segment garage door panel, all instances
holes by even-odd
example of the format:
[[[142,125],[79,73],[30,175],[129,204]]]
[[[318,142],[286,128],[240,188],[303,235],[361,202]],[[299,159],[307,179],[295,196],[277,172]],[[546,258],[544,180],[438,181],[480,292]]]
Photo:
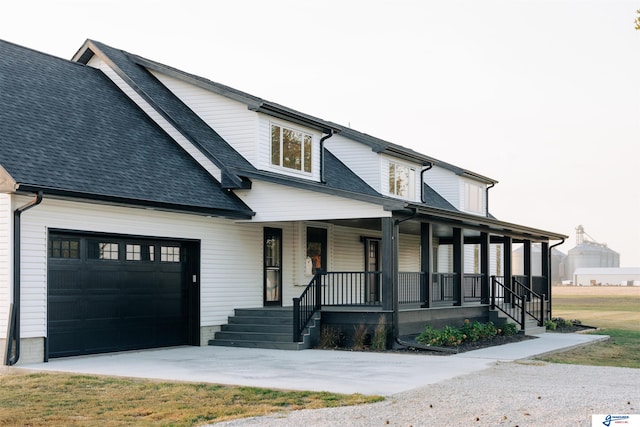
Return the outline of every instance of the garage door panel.
[[[73,238],[81,242],[77,260],[50,257],[48,266],[48,357],[55,357],[189,344],[190,303],[185,262],[180,256],[187,253],[181,242],[151,241],[146,240],[137,244],[135,239],[110,236],[104,238],[86,237],[77,234]],[[50,233],[50,238],[54,238],[64,246],[65,233]],[[95,241],[109,243],[106,245],[96,245]],[[104,255],[113,259],[95,259]],[[161,251],[165,262],[159,260]]]

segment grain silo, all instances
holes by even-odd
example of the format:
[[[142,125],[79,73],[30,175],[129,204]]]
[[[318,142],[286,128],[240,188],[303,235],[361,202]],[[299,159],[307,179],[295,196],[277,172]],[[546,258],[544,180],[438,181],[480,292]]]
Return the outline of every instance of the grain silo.
[[[566,271],[569,277],[573,277],[575,270],[579,268],[618,267],[620,264],[620,257],[619,253],[607,247],[606,243],[598,243],[585,232],[583,226],[579,225],[576,229],[576,246],[568,251],[566,262]]]
[[[553,248],[550,253],[552,253],[550,266],[551,270],[551,284],[554,285],[560,284],[566,277],[564,269],[566,261],[566,255],[557,249]],[[522,245],[520,245],[512,251],[512,273],[515,275],[524,275],[524,249]],[[531,274],[534,276],[541,276],[542,267],[541,256],[541,248],[539,244],[531,244]]]

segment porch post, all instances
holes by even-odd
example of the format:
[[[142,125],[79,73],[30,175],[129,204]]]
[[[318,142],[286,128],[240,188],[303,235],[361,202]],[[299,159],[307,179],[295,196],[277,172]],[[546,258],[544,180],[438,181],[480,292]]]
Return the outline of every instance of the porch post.
[[[490,238],[488,233],[482,232],[480,236],[480,271],[482,276],[481,279],[481,304],[488,304],[489,302],[490,269]]]
[[[431,290],[433,262],[432,245],[433,245],[432,230],[431,224],[422,222],[421,225],[421,269],[422,275],[420,293],[420,298],[422,302],[422,307],[427,308],[431,307]]]
[[[396,280],[394,274],[395,267],[396,243],[395,241],[394,222],[392,217],[382,218],[381,233],[381,266],[382,282],[381,286],[382,302],[382,309],[391,311],[395,309],[394,299],[394,295],[398,296],[395,284]]]
[[[509,236],[504,236],[503,244],[504,254],[503,252],[504,275],[504,281],[503,285],[507,287],[508,289],[513,290],[512,279],[512,238]],[[511,303],[511,296],[508,292],[504,297],[506,303]]]
[[[525,240],[523,246],[523,261],[524,259],[523,274],[527,277],[527,281],[526,285],[530,288],[532,288],[532,275],[531,277],[532,269],[532,254],[531,247],[532,249],[532,244],[531,240]]]
[[[551,289],[552,283],[550,263],[550,259],[549,242],[541,242],[541,274],[543,277],[543,292],[546,296],[546,300],[550,300]]]
[[[458,306],[462,305],[464,266],[464,236],[461,228],[453,227],[453,268],[456,278],[453,291],[453,297],[454,305]]]

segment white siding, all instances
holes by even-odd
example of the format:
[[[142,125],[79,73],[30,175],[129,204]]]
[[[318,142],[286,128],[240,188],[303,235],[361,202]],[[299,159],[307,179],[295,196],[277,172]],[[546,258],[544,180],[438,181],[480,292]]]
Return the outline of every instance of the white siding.
[[[360,239],[361,236],[376,238],[380,238],[380,232],[375,230],[364,229],[336,226],[334,232],[333,259],[333,271],[364,271],[364,246]]]
[[[11,295],[13,267],[12,266],[12,252],[13,248],[12,233],[11,195],[0,193],[0,332],[0,337],[6,337],[9,307],[9,299]]]
[[[305,190],[254,180],[251,190],[238,190],[234,192],[257,213],[252,221],[260,222],[271,221],[295,221],[313,220],[390,217],[391,213],[383,210],[381,206],[322,193]]]
[[[381,193],[381,177],[380,173],[381,163],[381,159],[379,154],[372,151],[370,147],[363,144],[346,138],[338,134],[325,141],[325,148],[333,154],[348,167],[369,185],[377,191]]]
[[[420,241],[420,235],[399,234],[399,263],[398,267],[400,272],[417,272],[421,271],[420,254],[421,254]]]
[[[450,203],[457,209],[461,209],[461,182],[460,177],[453,172],[438,166],[435,166],[424,174],[425,182]],[[464,193],[462,193],[462,197],[464,197]]]
[[[258,167],[257,155],[258,147],[257,131],[258,125],[258,114],[248,109],[246,104],[237,101],[175,78],[151,70],[151,73],[159,80],[237,151],[256,167]]]
[[[22,337],[43,337],[46,332],[46,292],[47,230],[51,228],[159,237],[201,240],[201,326],[225,324],[234,307],[256,307],[262,305],[262,249],[263,225],[247,224],[237,224],[230,220],[141,209],[94,205],[86,203],[57,201],[45,198],[42,204],[22,214],[23,243],[22,250]]]
[[[187,152],[214,177],[221,182],[221,170],[215,165],[200,151],[166,120],[133,89],[112,69],[103,61],[96,56],[89,61],[88,65],[99,69],[103,72],[152,119]]]

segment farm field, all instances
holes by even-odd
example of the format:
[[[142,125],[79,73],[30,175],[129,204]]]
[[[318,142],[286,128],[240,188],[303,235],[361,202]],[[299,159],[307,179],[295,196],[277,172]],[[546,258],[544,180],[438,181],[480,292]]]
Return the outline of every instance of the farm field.
[[[640,287],[626,286],[598,286],[588,287],[566,286],[553,286],[552,291],[552,316],[580,320],[583,324],[608,329],[620,329],[640,332]]]

